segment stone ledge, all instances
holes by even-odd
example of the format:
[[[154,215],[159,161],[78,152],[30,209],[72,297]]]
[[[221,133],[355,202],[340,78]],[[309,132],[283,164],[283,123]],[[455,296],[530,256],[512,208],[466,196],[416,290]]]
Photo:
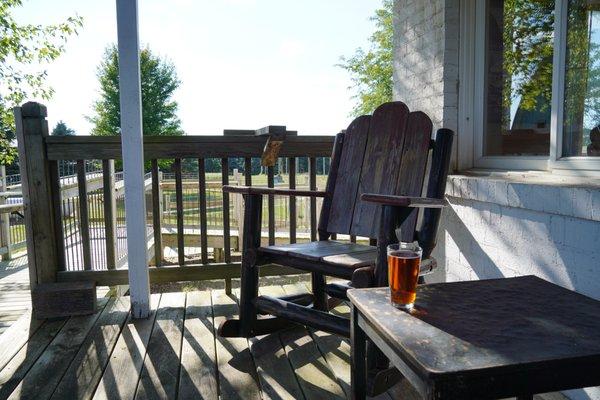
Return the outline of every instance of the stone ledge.
[[[446,196],[498,204],[504,206],[526,209],[541,212],[591,220],[600,221],[600,179],[583,178],[558,176],[547,173],[471,171],[459,175],[455,174],[448,177]]]

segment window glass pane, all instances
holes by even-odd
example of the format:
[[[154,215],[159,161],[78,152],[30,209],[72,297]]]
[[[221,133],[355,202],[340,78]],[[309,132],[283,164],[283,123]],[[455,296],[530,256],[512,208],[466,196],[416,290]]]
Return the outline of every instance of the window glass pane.
[[[487,4],[486,28],[485,82],[484,154],[489,156],[508,155],[549,155],[552,78],[552,67],[554,24],[554,0],[489,0]]]
[[[566,56],[565,87],[564,119],[563,134],[563,156],[600,156],[600,8],[600,1],[594,0],[570,0],[568,7],[567,41]]]

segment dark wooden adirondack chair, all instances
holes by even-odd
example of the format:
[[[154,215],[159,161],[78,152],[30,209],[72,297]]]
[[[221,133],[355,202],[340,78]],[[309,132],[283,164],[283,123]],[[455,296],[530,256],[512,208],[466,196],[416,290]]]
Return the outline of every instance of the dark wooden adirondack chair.
[[[348,285],[326,284],[326,275],[350,280],[352,287],[383,286],[387,284],[386,245],[397,242],[395,231],[401,225],[403,241],[418,240],[423,250],[422,272],[434,268],[435,262],[430,255],[434,247],[449,166],[453,132],[446,129],[438,130],[435,140],[431,140],[432,122],[423,112],[410,112],[406,105],[400,102],[382,104],[371,116],[361,116],[354,120],[345,132],[336,136],[331,162],[331,167],[325,191],[314,191],[253,187],[225,186],[224,191],[243,194],[245,206],[240,306],[240,318],[226,321],[219,328],[219,335],[249,337],[266,334],[290,325],[291,321],[349,337],[349,320],[328,313],[328,297],[345,299]],[[319,240],[315,242],[261,247],[261,224],[262,196],[267,194],[324,197],[318,228]],[[289,266],[312,273],[312,293],[282,298],[258,296],[259,267],[266,264],[277,264]],[[330,239],[333,234],[347,234],[371,238],[370,245],[340,242]],[[430,152],[431,156],[426,197],[421,197]],[[424,208],[420,228],[416,230],[417,214],[414,210]],[[271,316],[257,318],[258,313]]]

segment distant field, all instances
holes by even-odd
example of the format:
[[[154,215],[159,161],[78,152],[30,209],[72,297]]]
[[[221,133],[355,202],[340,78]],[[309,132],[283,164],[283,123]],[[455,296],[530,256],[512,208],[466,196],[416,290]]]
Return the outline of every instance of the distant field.
[[[252,175],[252,185],[267,185],[267,174],[259,174],[257,175]],[[307,173],[296,174],[296,185],[299,186],[304,185],[308,185],[309,180],[309,174]],[[206,180],[212,182],[221,182],[221,172],[212,172],[210,173],[206,173]],[[324,188],[327,180],[327,175],[317,175],[317,185],[320,189]],[[281,177],[282,181],[279,185],[289,185],[289,174],[282,174],[278,176]],[[230,183],[233,183],[234,179],[233,175],[229,175]],[[241,175],[242,184],[244,182],[243,178],[243,174],[239,174]]]

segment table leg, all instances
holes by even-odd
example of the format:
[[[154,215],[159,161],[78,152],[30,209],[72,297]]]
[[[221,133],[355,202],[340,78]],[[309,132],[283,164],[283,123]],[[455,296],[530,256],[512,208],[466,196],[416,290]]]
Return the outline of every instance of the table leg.
[[[351,330],[350,334],[351,342],[351,380],[352,400],[362,400],[366,399],[366,385],[367,381],[366,360],[366,336],[358,324],[359,313],[356,307],[352,305],[351,324]]]

